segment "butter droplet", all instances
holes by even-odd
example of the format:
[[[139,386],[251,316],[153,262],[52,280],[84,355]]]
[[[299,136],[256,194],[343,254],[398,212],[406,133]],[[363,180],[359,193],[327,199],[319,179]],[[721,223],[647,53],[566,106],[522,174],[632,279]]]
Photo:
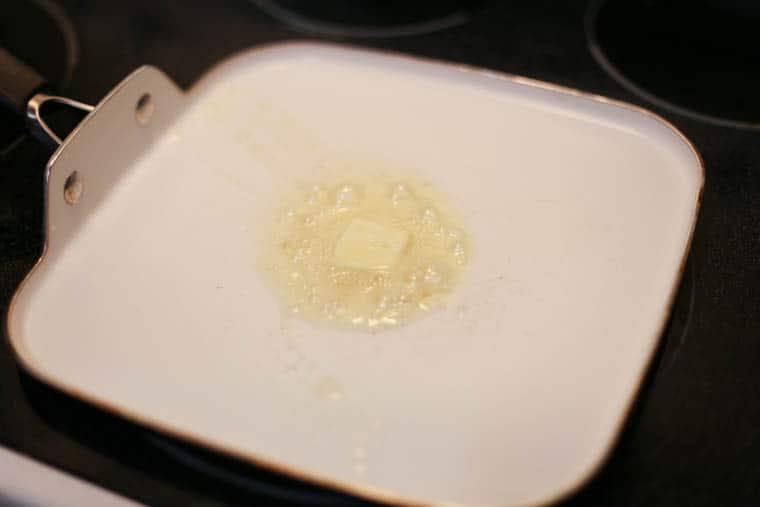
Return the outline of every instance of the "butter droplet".
[[[340,207],[344,207],[349,206],[356,203],[359,199],[359,192],[354,186],[350,185],[343,185],[339,187],[336,193],[336,204]]]
[[[398,184],[394,186],[391,195],[391,199],[392,203],[397,205],[402,202],[411,198],[411,194],[406,186],[402,184]]]
[[[314,393],[321,398],[333,401],[338,401],[342,399],[343,395],[342,388],[339,382],[332,377],[322,377],[314,386]]]

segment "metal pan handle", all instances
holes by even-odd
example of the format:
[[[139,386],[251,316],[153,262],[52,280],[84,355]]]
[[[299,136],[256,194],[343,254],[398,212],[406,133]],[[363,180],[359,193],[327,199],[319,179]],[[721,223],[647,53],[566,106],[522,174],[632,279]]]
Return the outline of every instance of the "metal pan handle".
[[[62,142],[60,138],[47,124],[43,118],[42,113],[42,106],[48,102],[62,104],[84,112],[89,113],[94,110],[94,106],[71,99],[65,97],[50,95],[43,93],[36,93],[29,99],[26,109],[26,118],[28,129],[35,138],[42,143],[56,149]]]
[[[28,129],[33,136],[44,145],[54,149],[61,144],[61,140],[46,123],[42,116],[42,108],[44,104],[51,102],[62,104],[88,113],[94,110],[93,106],[74,100],[45,93],[47,86],[45,79],[32,68],[21,61],[0,45],[0,106],[25,117]]]

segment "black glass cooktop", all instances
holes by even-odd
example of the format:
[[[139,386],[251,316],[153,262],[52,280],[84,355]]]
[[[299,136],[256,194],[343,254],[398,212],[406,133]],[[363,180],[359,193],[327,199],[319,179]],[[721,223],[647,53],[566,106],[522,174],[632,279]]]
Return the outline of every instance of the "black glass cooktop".
[[[587,13],[586,26],[590,47],[599,64],[622,85],[648,101],[672,112],[718,125],[760,129],[760,96],[756,92],[760,86],[760,46],[755,43],[757,29],[760,24],[760,3],[752,1],[692,0],[672,0],[667,2],[647,0],[602,0],[593,4]]]
[[[76,37],[77,56],[70,68],[51,65],[67,54],[60,41],[57,55],[40,51],[43,38],[24,42],[22,35],[33,29],[0,32],[0,38],[14,36],[18,51],[37,56],[39,68],[76,98],[93,103],[139,64],[156,64],[185,88],[218,61],[236,51],[260,44],[297,38],[336,41],[464,63],[527,76],[617,98],[654,110],[675,124],[694,142],[706,162],[707,181],[694,241],[668,327],[628,423],[608,462],[591,482],[564,502],[568,506],[744,506],[760,504],[760,157],[760,135],[753,125],[758,120],[755,49],[742,46],[747,29],[758,25],[751,2],[660,2],[653,0],[566,1],[544,0],[413,2],[366,3],[367,9],[357,8],[363,2],[325,2],[316,10],[316,2],[229,0],[218,2],[191,0],[100,2],[93,0],[62,0],[59,4],[70,20]],[[48,388],[19,370],[4,339],[0,348],[0,443],[132,498],[153,505],[359,505],[362,501],[286,479],[147,431]],[[0,310],[5,314],[11,294],[39,256],[42,245],[42,171],[48,155],[29,139],[21,139],[0,158]],[[10,0],[6,0],[2,13],[8,20]],[[51,31],[44,44],[56,38],[54,27]],[[289,11],[272,10],[271,3]]]

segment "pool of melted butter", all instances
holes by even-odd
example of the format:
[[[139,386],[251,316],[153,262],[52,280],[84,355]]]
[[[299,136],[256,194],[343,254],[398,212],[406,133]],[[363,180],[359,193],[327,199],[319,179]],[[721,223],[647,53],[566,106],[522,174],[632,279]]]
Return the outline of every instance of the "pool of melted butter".
[[[261,268],[289,311],[309,321],[351,328],[382,329],[400,325],[440,307],[457,283],[472,254],[470,238],[456,212],[442,193],[431,185],[410,178],[363,174],[350,176],[330,177],[294,185],[280,199],[284,206],[275,211],[269,233],[265,235]],[[377,265],[377,259],[362,259],[373,243],[382,243],[389,237],[395,238],[380,252],[384,262]],[[380,237],[361,235],[364,230],[375,231]]]

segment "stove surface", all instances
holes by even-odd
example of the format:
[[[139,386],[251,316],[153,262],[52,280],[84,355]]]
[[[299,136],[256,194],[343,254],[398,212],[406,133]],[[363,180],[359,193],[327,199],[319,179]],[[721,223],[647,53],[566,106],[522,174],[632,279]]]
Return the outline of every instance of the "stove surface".
[[[759,131],[716,124],[651,101],[611,76],[592,55],[586,28],[589,10],[597,2],[536,0],[448,2],[466,13],[457,21],[417,33],[358,37],[356,33],[308,32],[308,26],[285,22],[248,0],[99,3],[93,0],[64,0],[59,3],[72,20],[80,48],[67,94],[94,104],[133,69],[146,62],[157,66],[186,88],[215,63],[237,51],[264,43],[296,39],[323,40],[402,52],[518,74],[624,100],[653,110],[675,124],[693,141],[706,162],[706,181],[701,211],[684,276],[660,348],[625,429],[607,464],[590,483],[565,501],[564,505],[668,506],[746,506],[760,502],[760,385],[757,366],[760,362],[760,154]],[[366,502],[287,479],[153,433],[66,396],[32,379],[18,368],[4,339],[0,348],[0,443],[129,497],[151,505],[360,505]],[[49,155],[27,138],[0,160],[0,310],[5,315],[11,295],[40,254],[42,245],[42,170]],[[736,116],[736,110],[724,111],[728,90],[698,94],[708,114]],[[646,65],[621,66],[636,69],[636,80],[646,89]],[[625,48],[609,53],[630,58],[633,44],[628,39]],[[668,77],[655,65],[658,87]],[[338,14],[324,17],[332,22],[343,22]],[[659,35],[667,40],[668,30],[660,30]]]

